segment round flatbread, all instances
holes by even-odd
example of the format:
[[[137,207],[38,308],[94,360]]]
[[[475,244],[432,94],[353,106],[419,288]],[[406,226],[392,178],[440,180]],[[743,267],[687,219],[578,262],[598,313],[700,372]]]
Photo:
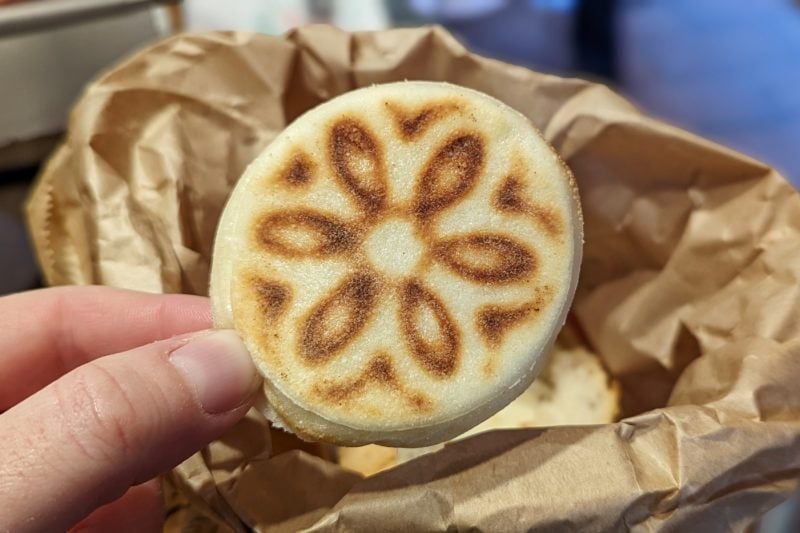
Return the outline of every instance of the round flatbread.
[[[344,445],[375,443],[408,447],[429,445],[457,436],[505,406],[530,385],[564,321],[577,283],[582,247],[582,223],[576,189],[568,169],[523,115],[483,93],[443,83],[401,82],[351,91],[311,110],[287,127],[247,169],[229,199],[218,228],[212,271],[211,295],[216,326],[237,329],[265,380],[265,412],[272,421],[304,438]]]

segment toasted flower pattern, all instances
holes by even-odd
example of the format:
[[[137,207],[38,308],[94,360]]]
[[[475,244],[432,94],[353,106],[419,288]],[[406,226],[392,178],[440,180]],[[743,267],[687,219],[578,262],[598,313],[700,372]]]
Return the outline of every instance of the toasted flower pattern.
[[[491,288],[531,280],[537,269],[537,254],[526,244],[502,233],[474,231],[453,235],[435,235],[432,228],[435,218],[456,205],[473,189],[485,170],[486,144],[478,132],[455,131],[435,149],[417,176],[411,201],[396,206],[390,201],[387,167],[392,163],[377,136],[355,118],[343,118],[332,124],[327,137],[327,161],[314,161],[302,151],[293,160],[302,162],[302,171],[327,164],[336,182],[349,195],[360,214],[356,221],[348,220],[310,208],[286,209],[265,214],[257,224],[256,239],[266,253],[289,258],[353,257],[351,274],[321,297],[306,315],[300,327],[297,352],[304,363],[313,366],[328,364],[365,329],[386,290],[392,291],[399,304],[397,320],[400,335],[417,366],[433,378],[446,378],[454,374],[461,363],[462,333],[446,302],[418,276],[411,275],[393,279],[382,277],[359,250],[372,229],[390,216],[410,222],[425,238],[422,242],[428,258],[424,268],[437,264],[469,282]],[[502,331],[529,313],[532,307],[527,305],[524,313],[518,312],[510,319],[498,311],[478,310],[475,319],[478,333],[489,347],[496,347]],[[313,175],[299,181],[300,170],[283,173],[283,180],[294,186],[310,181]],[[427,327],[422,327],[422,316],[429,318]],[[413,123],[414,117],[404,116],[405,123]],[[383,366],[392,364],[390,359],[381,359]]]

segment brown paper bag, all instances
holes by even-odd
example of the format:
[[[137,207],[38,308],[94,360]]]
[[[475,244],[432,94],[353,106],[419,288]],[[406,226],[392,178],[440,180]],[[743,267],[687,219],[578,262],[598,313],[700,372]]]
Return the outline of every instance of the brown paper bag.
[[[748,158],[647,117],[602,85],[544,75],[470,54],[442,29],[431,28],[352,34],[317,25],[278,38],[234,32],[176,36],[143,51],[100,77],[87,89],[72,115],[67,138],[43,171],[27,211],[39,259],[50,285],[95,283],[159,292],[206,293],[215,225],[229,191],[248,162],[289,122],[311,106],[355,87],[405,79],[445,80],[489,93],[526,114],[554,145],[577,176],[586,222],[585,258],[573,318],[622,387],[626,418],[616,424],[493,432],[450,445],[442,451],[365,480],[303,450],[274,455],[245,436],[267,435],[266,424],[257,413],[174,471],[171,479],[192,504],[189,530],[391,531],[465,529],[503,531],[542,530],[741,531],[791,493],[800,470],[800,197],[775,171]]]

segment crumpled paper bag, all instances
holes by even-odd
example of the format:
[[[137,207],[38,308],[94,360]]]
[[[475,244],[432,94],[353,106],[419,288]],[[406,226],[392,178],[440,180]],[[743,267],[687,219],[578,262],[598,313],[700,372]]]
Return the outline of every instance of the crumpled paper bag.
[[[520,110],[543,132],[576,174],[585,214],[586,242],[582,276],[571,319],[623,387],[624,418],[617,424],[491,432],[447,446],[444,450],[365,480],[308,451],[270,452],[266,422],[256,413],[170,474],[178,491],[191,502],[189,531],[302,530],[310,531],[515,530],[741,531],[791,493],[800,471],[800,197],[776,171],[734,152],[650,118],[602,85],[540,74],[471,54],[439,27],[350,34],[317,25],[278,38],[242,33],[183,34],[146,49],[101,76],[88,88],[72,114],[67,138],[43,170],[27,211],[38,257],[50,285],[95,283],[158,292],[206,293],[215,225],[227,195],[248,162],[289,122],[312,106],[355,87],[405,79],[445,80],[484,91]]]

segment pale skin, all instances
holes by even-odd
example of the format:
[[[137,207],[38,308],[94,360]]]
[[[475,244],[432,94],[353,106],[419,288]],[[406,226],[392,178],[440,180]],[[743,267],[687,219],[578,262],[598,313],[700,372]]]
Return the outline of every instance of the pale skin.
[[[212,327],[208,299],[182,295],[155,295],[97,287],[68,287],[33,291],[0,298],[0,506],[0,532],[64,531],[74,527],[81,531],[161,531],[163,507],[157,476],[173,467],[222,433],[247,413],[260,381],[239,338],[231,331],[207,331]]]

